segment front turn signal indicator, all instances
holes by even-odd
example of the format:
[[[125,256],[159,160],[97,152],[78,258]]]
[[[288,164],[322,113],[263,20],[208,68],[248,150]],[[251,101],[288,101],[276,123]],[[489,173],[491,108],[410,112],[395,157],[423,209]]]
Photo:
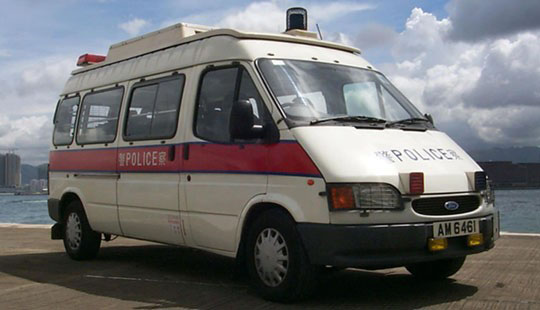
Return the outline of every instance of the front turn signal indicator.
[[[354,198],[353,189],[349,186],[338,186],[330,188],[330,198],[333,209],[337,210],[341,210],[354,209],[355,207],[355,202]]]

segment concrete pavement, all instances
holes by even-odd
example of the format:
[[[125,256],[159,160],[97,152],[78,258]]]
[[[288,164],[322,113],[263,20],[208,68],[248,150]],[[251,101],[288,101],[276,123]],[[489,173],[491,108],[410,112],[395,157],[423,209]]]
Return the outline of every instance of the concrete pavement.
[[[92,261],[78,262],[70,260],[64,252],[62,242],[50,240],[49,230],[43,227],[31,228],[0,227],[0,309],[40,309],[44,308],[65,309],[158,309],[162,308],[217,309],[353,308],[448,309],[540,309],[540,236],[507,235],[502,237],[491,251],[469,257],[461,271],[450,280],[438,283],[424,283],[410,276],[404,268],[398,268],[376,271],[345,270],[324,277],[316,293],[311,299],[291,305],[276,304],[262,300],[252,293],[246,278],[234,272],[234,262],[229,259],[195,250],[165,246],[152,243],[122,238],[103,244],[98,258]]]

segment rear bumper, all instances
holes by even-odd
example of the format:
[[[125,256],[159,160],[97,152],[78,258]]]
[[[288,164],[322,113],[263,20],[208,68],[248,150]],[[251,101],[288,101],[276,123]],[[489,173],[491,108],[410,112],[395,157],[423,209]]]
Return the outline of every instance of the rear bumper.
[[[371,269],[387,268],[407,265],[409,264],[448,258],[460,257],[489,250],[494,246],[495,239],[494,232],[494,216],[480,217],[480,231],[484,236],[485,244],[475,247],[468,247],[466,243],[466,237],[456,237],[448,239],[448,248],[438,252],[430,252],[427,248],[427,240],[433,237],[433,223],[425,223],[380,225],[342,225],[299,223],[297,227],[311,263],[317,265],[329,265],[339,267],[353,267]]]

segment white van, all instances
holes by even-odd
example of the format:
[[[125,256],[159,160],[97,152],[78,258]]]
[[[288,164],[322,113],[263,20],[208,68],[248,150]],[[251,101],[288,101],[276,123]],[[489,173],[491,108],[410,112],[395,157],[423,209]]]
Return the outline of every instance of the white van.
[[[254,286],[263,297],[273,300],[291,300],[301,297],[314,282],[314,277],[320,269],[353,267],[371,269],[405,266],[413,275],[426,278],[445,278],[457,272],[468,255],[491,249],[499,235],[498,215],[484,172],[453,140],[434,127],[431,117],[422,114],[388,80],[362,57],[358,49],[322,40],[306,30],[305,23],[282,34],[263,34],[179,24],[111,46],[107,57],[85,54],[78,59],[82,68],[74,71],[66,84],[56,109],[50,158],[49,215],[57,222],[52,229],[52,239],[63,239],[69,257],[78,260],[96,257],[101,243],[115,235],[201,249],[237,259],[246,264]],[[298,12],[290,16],[298,19]]]

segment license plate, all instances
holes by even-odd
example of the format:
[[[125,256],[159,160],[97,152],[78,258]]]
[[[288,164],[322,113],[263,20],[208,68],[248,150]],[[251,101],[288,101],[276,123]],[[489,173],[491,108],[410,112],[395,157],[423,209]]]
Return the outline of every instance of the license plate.
[[[479,223],[480,223],[478,219],[467,219],[465,220],[461,220],[442,222],[437,222],[433,223],[433,234],[434,238],[443,238],[461,236],[479,233]]]

